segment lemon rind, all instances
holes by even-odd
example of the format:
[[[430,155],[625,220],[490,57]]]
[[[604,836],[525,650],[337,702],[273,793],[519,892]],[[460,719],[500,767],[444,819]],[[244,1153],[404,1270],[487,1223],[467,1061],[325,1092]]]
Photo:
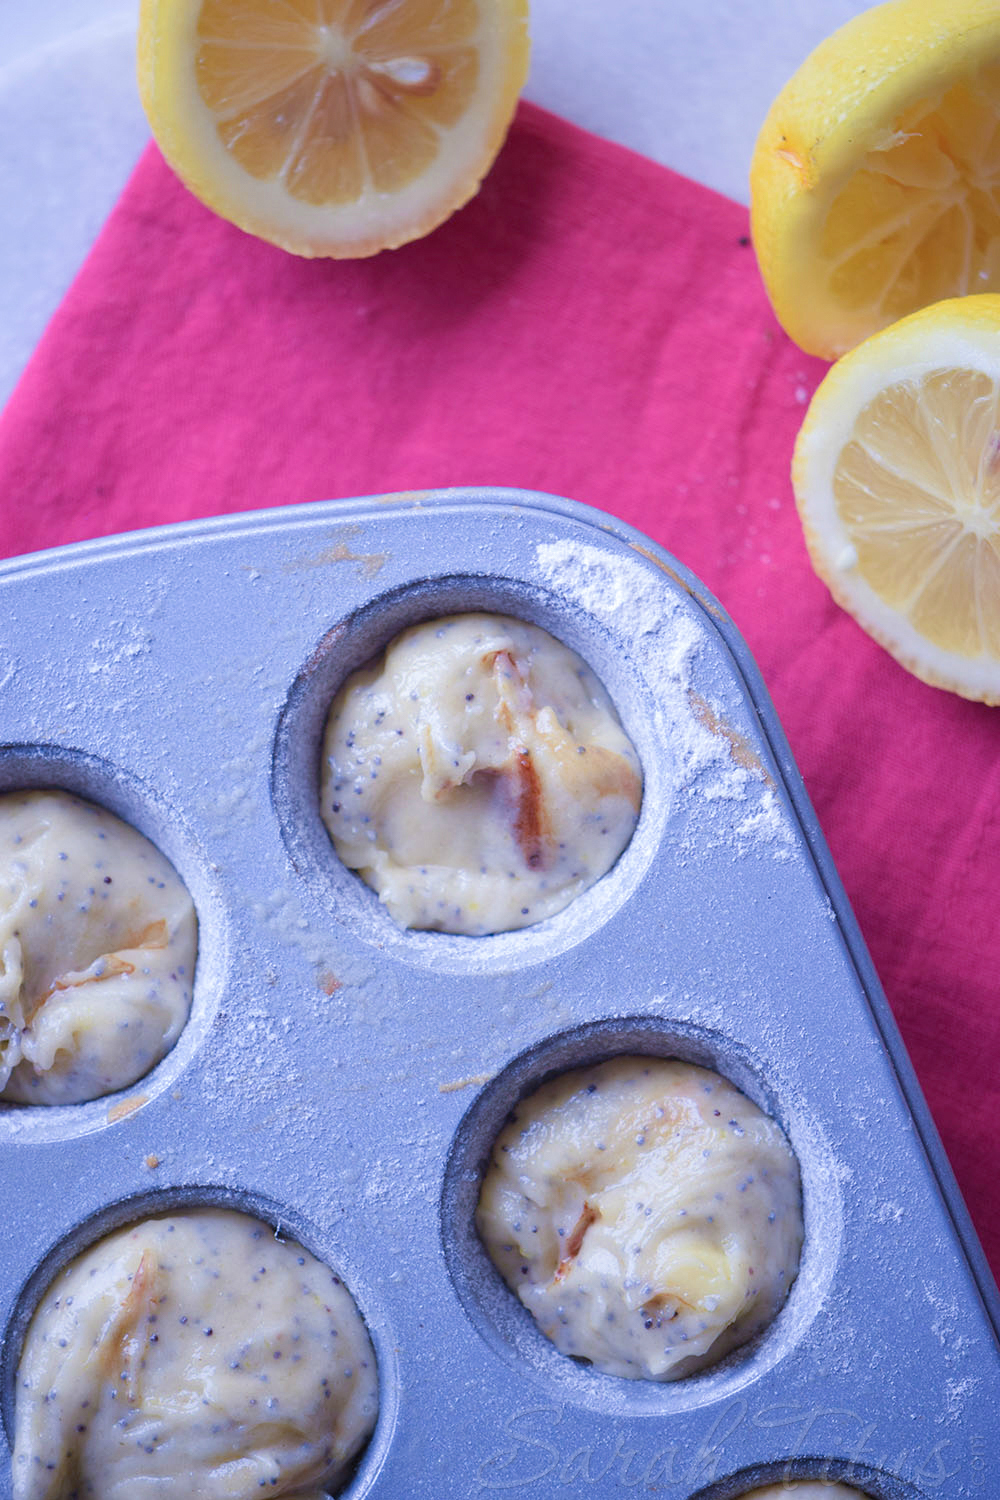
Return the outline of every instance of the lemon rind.
[[[478,42],[480,77],[477,94],[489,107],[468,109],[457,126],[441,132],[441,149],[430,167],[403,188],[386,194],[367,186],[359,198],[348,204],[316,206],[292,198],[278,179],[264,181],[243,170],[221,141],[212,115],[200,97],[191,61],[197,50],[197,24],[202,0],[144,0],[140,17],[138,71],[140,96],[160,151],[187,187],[209,208],[242,229],[295,254],[308,257],[359,258],[397,247],[430,232],[476,195],[507,134],[527,73],[530,50],[527,0],[506,0],[483,9]]]
[[[1000,388],[1000,294],[987,293],[939,302],[910,315],[869,339],[835,363],[817,389],[795,444],[792,465],[793,489],[812,566],[839,605],[906,669],[924,682],[988,704],[1000,704],[1000,660],[984,652],[973,658],[943,649],[916,630],[909,620],[886,602],[853,567],[853,539],[838,514],[833,491],[834,472],[842,449],[851,440],[859,413],[892,382],[920,378],[943,368],[969,369],[984,374]]]
[[[890,0],[849,20],[811,53],[772,103],[756,142],[750,171],[751,232],[764,284],[780,325],[805,352],[834,360],[891,319],[846,309],[826,288],[817,246],[828,209],[891,120],[922,99],[944,90],[988,61],[1000,61],[1000,9],[994,0]]]

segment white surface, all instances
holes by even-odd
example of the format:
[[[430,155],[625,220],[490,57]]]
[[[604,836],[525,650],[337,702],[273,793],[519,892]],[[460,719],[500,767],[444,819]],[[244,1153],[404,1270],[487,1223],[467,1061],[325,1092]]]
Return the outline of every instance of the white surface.
[[[584,127],[635,149],[744,203],[752,143],[771,99],[797,65],[820,39],[866,6],[857,0],[651,0],[532,0],[533,63],[526,96]],[[4,404],[47,322],[80,265],[148,138],[134,82],[134,40],[137,3],[109,0],[0,0],[0,205],[0,405]]]

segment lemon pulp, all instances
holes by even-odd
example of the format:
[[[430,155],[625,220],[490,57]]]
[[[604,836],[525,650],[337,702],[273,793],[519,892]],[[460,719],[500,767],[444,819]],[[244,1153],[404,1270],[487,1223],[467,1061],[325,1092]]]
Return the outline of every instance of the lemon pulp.
[[[879,322],[886,324],[934,300],[1000,287],[1000,66],[994,64],[901,114],[886,133],[884,142],[866,152],[853,176],[832,202],[820,236],[819,252],[829,269],[830,292],[849,310],[871,308]]]
[[[833,472],[834,503],[856,554],[856,570],[885,603],[908,619],[918,632],[943,650],[973,659],[985,653],[1000,660],[1000,393],[994,380],[980,371],[944,368],[920,379],[888,385],[858,416],[853,440],[844,447]]]
[[[478,55],[472,41],[479,21],[475,0],[450,0],[447,5],[420,3],[374,5],[356,0],[256,0],[251,6],[230,0],[205,0],[197,27],[196,80],[201,99],[216,118],[219,138],[242,167],[255,178],[283,177],[290,196],[311,204],[356,202],[369,185],[379,192],[395,192],[426,169],[438,150],[438,129],[453,126],[470,102],[477,83]]]
[[[166,160],[207,207],[252,233],[302,255],[358,256],[401,245],[430,231],[474,195],[504,140],[528,66],[527,0],[140,0],[138,84],[150,125]]]
[[[921,306],[962,295],[1000,290],[1000,9],[995,0],[887,0],[853,17],[814,50],[774,99],[756,142],[751,165],[750,198],[753,240],[764,282],[776,314],[789,336],[807,351],[832,360]]]

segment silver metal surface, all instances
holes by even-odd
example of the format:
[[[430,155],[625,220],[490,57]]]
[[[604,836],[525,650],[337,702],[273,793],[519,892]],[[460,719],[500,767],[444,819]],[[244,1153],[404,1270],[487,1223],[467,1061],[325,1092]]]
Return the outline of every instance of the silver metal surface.
[[[815,45],[867,5],[865,0],[785,0],[781,7],[755,0],[671,0],[669,4],[638,0],[531,0],[532,63],[525,97],[588,130],[640,152],[742,202],[747,202],[751,150],[772,98]],[[41,335],[126,183],[150,135],[136,87],[135,50],[139,5],[133,0],[6,0],[0,6],[0,189],[5,231],[0,237],[0,406],[4,405]]]
[[[0,1330],[4,1330],[0,1495],[9,1495],[14,1375],[25,1324],[55,1268],[112,1226],[183,1201],[224,1202],[256,1211],[341,1271],[368,1321],[380,1363],[380,1423],[348,1492],[352,1500],[509,1494],[547,1500],[571,1494],[726,1500],[751,1484],[787,1475],[841,1475],[880,1500],[985,1496],[1000,1443],[1000,1365],[994,1288],[766,693],[733,624],[696,579],[647,540],[609,517],[548,496],[476,489],[316,505],[159,529],[17,559],[0,567],[0,787],[60,785],[110,807],[153,839],[185,878],[199,911],[200,945],[192,1017],[175,1050],[125,1095],[67,1108],[0,1110]],[[681,1056],[719,1068],[784,1125],[802,1166],[807,1234],[800,1275],[778,1321],[759,1342],[708,1373],[666,1386],[605,1377],[558,1355],[500,1282],[473,1234],[472,1215],[481,1163],[512,1103],[545,1073],[628,1049]],[[645,798],[635,838],[611,873],[563,913],[534,929],[482,939],[401,932],[334,854],[317,813],[318,740],[335,687],[407,623],[469,607],[517,614],[542,625],[583,655],[606,684],[644,764]]]

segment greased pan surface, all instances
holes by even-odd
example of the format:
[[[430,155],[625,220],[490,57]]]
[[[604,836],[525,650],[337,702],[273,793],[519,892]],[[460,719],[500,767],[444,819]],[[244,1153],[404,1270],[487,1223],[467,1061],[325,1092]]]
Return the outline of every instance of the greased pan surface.
[[[351,1497],[637,1495],[724,1500],[769,1477],[831,1475],[860,1486],[878,1500],[985,1496],[1000,1438],[997,1296],[765,691],[733,624],[693,576],[635,531],[574,503],[519,491],[466,490],[315,505],[159,529],[17,559],[0,568],[5,640],[0,657],[0,789],[58,785],[105,805],[148,835],[174,863],[197,904],[201,939],[191,1019],[173,1051],[132,1090],[81,1106],[0,1108],[0,1326],[4,1331],[0,1495],[9,1495],[14,1376],[25,1325],[55,1269],[111,1227],[183,1202],[227,1203],[259,1214],[341,1272],[367,1321],[379,1357],[381,1413],[349,1491]],[[627,1050],[681,1056],[719,1069],[782,1123],[800,1160],[807,1225],[801,1270],[783,1313],[756,1345],[705,1374],[665,1386],[604,1376],[559,1356],[501,1284],[471,1226],[481,1163],[512,1104],[546,1073]],[[604,681],[644,764],[645,796],[635,837],[611,873],[559,915],[532,929],[480,939],[401,931],[335,856],[317,809],[319,743],[329,702],[344,677],[413,621],[466,609],[498,610],[537,622],[578,652]]]

